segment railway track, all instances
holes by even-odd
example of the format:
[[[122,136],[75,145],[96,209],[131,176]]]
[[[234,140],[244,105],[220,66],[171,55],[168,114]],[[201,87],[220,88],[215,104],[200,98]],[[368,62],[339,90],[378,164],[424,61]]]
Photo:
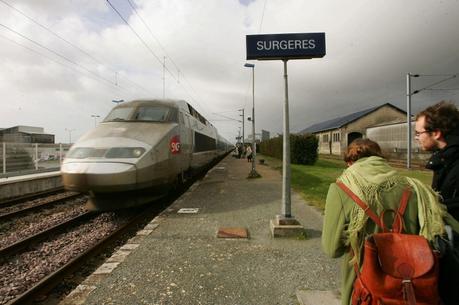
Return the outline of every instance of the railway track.
[[[62,192],[56,195],[54,192],[51,194],[56,196],[50,196],[48,193],[48,197],[42,197],[34,198],[34,200],[18,201],[14,201],[6,206],[2,206],[0,210],[0,221],[2,221],[16,217],[18,217],[28,213],[59,204],[66,202],[68,200],[82,196],[78,193],[72,192]],[[38,200],[41,198],[43,200]]]
[[[39,198],[49,196],[53,194],[59,193],[64,191],[64,187],[57,187],[59,188],[54,188],[49,190],[38,192],[17,197],[11,198],[4,200],[0,200],[0,207],[8,206],[13,205],[20,202],[29,201]]]
[[[57,234],[61,232],[80,221],[88,220],[94,213],[87,211],[83,212],[83,213],[69,219],[65,220],[58,224],[44,230],[33,235],[22,239],[12,244],[2,248],[0,248],[0,258],[2,258],[13,255],[28,247],[37,243],[53,234]]]
[[[42,294],[61,282],[65,276],[82,265],[90,258],[94,256],[116,240],[134,225],[145,218],[145,215],[152,215],[158,208],[154,206],[148,209],[139,209],[117,219],[114,213],[103,213],[87,212],[74,218],[68,222],[63,223],[37,235],[20,241],[15,244],[0,250],[0,254],[3,258],[0,262],[0,279],[0,305],[24,304],[32,301],[38,293]],[[48,261],[61,260],[62,252],[54,249],[60,248],[59,244],[64,244],[65,262],[52,266],[45,271],[39,271],[40,275],[36,276],[29,272],[25,273],[20,271],[28,267],[22,263],[26,260],[35,260],[40,263],[39,269],[51,263]],[[9,277],[17,275],[18,279],[7,282],[4,277],[6,272]],[[82,245],[74,249],[67,245],[72,245],[76,239]],[[20,288],[17,283],[21,283],[22,279],[36,278],[32,281],[28,280]],[[48,258],[45,262],[41,258],[29,258],[35,255],[39,257],[44,255]],[[50,252],[58,258],[55,259],[48,257],[51,253],[45,252],[51,248]],[[16,262],[19,271],[10,270]],[[32,264],[31,269],[38,267]],[[72,226],[76,229],[68,229]],[[72,255],[66,255],[69,251]]]

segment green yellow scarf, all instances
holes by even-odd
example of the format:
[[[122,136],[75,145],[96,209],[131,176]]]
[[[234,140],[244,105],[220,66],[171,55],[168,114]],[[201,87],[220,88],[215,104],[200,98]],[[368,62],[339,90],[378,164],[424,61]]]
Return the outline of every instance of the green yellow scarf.
[[[396,171],[387,164],[386,160],[380,157],[373,156],[360,159],[351,166],[346,169],[338,179],[351,189],[355,194],[368,204],[370,208],[378,214],[384,209],[381,199],[381,194],[392,189],[395,185],[410,185],[417,196],[418,208],[418,217],[420,226],[420,230],[419,234],[429,240],[433,240],[434,236],[444,233],[444,228],[443,217],[446,212],[446,208],[438,202],[438,194],[419,180],[398,175]],[[351,210],[349,227],[345,232],[346,244],[351,247],[355,255],[350,263],[360,262],[360,251],[363,245],[364,239],[363,233],[368,217],[363,210],[356,204]]]

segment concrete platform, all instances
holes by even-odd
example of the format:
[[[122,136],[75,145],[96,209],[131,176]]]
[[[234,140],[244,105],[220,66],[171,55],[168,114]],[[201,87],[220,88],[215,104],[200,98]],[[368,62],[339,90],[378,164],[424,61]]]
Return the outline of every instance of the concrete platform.
[[[263,177],[258,179],[246,179],[252,166],[243,159],[238,159],[228,156],[209,172],[204,179],[196,183],[169,208],[156,218],[120,249],[102,266],[59,304],[113,304],[234,305],[298,305],[312,291],[336,290],[339,285],[339,261],[327,258],[321,250],[320,241],[322,222],[322,214],[306,204],[298,194],[292,192],[292,214],[303,226],[306,234],[299,238],[272,238],[270,230],[270,220],[280,213],[282,184],[280,173],[266,166],[258,165],[257,170]]]
[[[16,176],[5,178],[0,178],[0,202],[12,198],[27,195],[59,188],[62,187],[62,181],[60,171],[54,171],[52,172],[47,172],[43,173],[31,174],[20,176]]]

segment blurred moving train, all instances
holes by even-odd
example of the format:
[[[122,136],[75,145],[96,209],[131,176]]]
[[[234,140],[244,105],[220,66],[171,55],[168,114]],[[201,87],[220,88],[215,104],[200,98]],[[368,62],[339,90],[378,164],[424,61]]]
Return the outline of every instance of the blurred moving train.
[[[61,169],[64,187],[68,190],[89,193],[90,197],[90,208],[98,210],[107,210],[142,204],[156,197],[162,196],[170,188],[178,185],[218,160],[231,151],[235,147],[219,135],[215,127],[185,101],[181,100],[136,100],[118,104],[98,126],[81,137],[71,148],[64,159]]]

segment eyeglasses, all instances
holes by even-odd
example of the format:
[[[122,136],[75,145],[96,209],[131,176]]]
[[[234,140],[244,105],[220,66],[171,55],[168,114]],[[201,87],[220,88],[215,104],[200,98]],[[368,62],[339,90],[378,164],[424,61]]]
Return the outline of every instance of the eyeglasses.
[[[425,133],[430,133],[430,131],[426,130],[424,131],[422,131],[418,132],[420,131],[415,131],[415,136],[418,137],[422,134]]]

